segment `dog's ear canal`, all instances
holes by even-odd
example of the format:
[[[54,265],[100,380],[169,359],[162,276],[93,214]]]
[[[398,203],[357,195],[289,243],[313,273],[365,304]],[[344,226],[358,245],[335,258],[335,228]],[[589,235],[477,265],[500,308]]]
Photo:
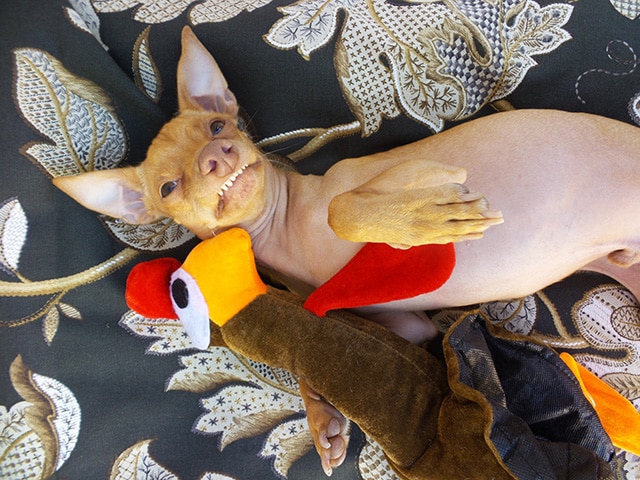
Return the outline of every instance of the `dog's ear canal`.
[[[226,80],[214,59],[188,26],[182,30],[182,53],[179,61],[177,75],[179,111],[192,110],[204,110],[238,116],[238,105],[235,97],[228,87]]]

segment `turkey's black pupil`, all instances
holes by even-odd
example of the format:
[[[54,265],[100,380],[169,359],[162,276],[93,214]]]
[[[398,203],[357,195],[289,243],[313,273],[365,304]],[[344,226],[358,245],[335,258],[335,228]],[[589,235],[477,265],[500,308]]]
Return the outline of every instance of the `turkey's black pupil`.
[[[189,295],[186,283],[182,280],[178,278],[172,283],[171,288],[171,293],[174,301],[179,308],[183,309],[187,307],[189,303]]]

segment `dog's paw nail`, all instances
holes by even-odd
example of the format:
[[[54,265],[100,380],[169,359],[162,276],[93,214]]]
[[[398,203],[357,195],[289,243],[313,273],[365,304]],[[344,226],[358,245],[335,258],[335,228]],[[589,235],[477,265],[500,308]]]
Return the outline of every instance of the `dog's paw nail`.
[[[482,213],[482,214],[484,218],[491,219],[498,219],[502,220],[503,218],[502,212],[498,210],[487,210]]]
[[[324,458],[321,459],[322,468],[326,476],[328,477],[332,476],[333,470],[330,464],[330,460],[328,457]]]
[[[471,192],[467,191],[469,192],[463,193],[460,197],[461,201],[466,202],[473,202],[478,200],[482,198],[483,196],[481,193],[477,192]]]

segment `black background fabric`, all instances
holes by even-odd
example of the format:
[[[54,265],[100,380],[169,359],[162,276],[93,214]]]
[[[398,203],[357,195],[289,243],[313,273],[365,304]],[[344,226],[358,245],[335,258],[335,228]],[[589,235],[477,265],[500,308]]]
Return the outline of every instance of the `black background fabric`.
[[[63,318],[51,346],[43,340],[41,319],[13,328],[10,321],[37,310],[45,299],[0,297],[0,405],[8,408],[22,400],[12,385],[8,368],[19,354],[28,368],[39,374],[55,378],[74,392],[83,411],[80,437],[72,455],[52,478],[69,480],[107,478],[115,458],[140,439],[155,439],[150,448],[152,456],[180,479],[196,479],[205,471],[223,473],[239,480],[278,478],[268,462],[256,456],[265,441],[264,435],[238,441],[219,452],[216,438],[192,433],[193,422],[202,412],[197,394],[180,391],[164,392],[164,383],[178,368],[176,356],[144,355],[148,341],[134,337],[117,324],[127,309],[123,294],[126,277],[133,264],[158,255],[142,253],[132,263],[105,278],[67,293],[63,300],[82,312],[82,322]],[[124,247],[109,234],[95,214],[87,211],[53,187],[47,175],[20,152],[27,143],[49,141],[25,122],[15,105],[13,49],[26,47],[42,49],[61,61],[68,70],[101,86],[112,100],[130,141],[126,163],[140,163],[151,139],[176,110],[175,69],[179,53],[179,31],[188,22],[185,12],[175,20],[152,26],[149,41],[162,78],[164,92],[156,105],[135,86],[131,67],[132,45],[147,25],[132,20],[132,11],[99,14],[102,40],[110,48],[106,52],[92,37],[74,27],[66,18],[63,0],[12,0],[0,5],[0,108],[2,119],[0,130],[1,202],[18,197],[28,218],[29,230],[20,263],[20,273],[30,280],[58,278],[81,271],[111,257]],[[281,15],[276,8],[291,2],[277,1],[222,23],[198,25],[193,29],[215,57],[258,134],[264,137],[303,127],[327,126],[351,121],[355,118],[344,100],[333,67],[333,41],[306,60],[295,51],[279,51],[266,44],[262,37]],[[629,122],[628,101],[640,88],[640,72],[635,71],[638,62],[620,42],[612,45],[618,57],[636,64],[620,65],[607,56],[607,44],[621,40],[640,51],[640,20],[625,19],[605,0],[579,0],[566,28],[574,38],[549,54],[536,57],[537,64],[508,99],[515,108],[554,108],[597,113]],[[304,173],[319,173],[339,159],[385,149],[432,134],[427,128],[405,117],[383,121],[380,131],[366,139],[356,136],[337,140],[298,165]],[[545,291],[569,326],[571,309],[585,291],[609,280],[601,275],[581,274]],[[324,478],[315,452],[311,451],[291,467],[289,479]],[[333,478],[359,478],[357,456],[365,439],[355,428],[346,465],[335,471]],[[586,105],[575,98],[575,79],[590,69],[632,73],[621,75],[598,71],[585,76],[579,88]],[[168,254],[182,259],[192,246],[192,242]],[[543,331],[551,322],[550,315],[542,313],[536,326]],[[16,281],[1,270],[0,280]],[[488,105],[478,115],[492,113]]]

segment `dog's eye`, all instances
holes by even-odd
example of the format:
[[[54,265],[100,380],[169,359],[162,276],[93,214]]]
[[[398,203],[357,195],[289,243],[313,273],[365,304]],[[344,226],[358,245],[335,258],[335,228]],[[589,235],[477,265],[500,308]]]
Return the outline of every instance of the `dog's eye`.
[[[168,196],[176,187],[178,183],[177,181],[171,181],[165,183],[161,185],[160,190],[161,197],[164,198]]]
[[[216,135],[220,133],[223,129],[225,125],[225,122],[220,120],[215,120],[217,121],[213,121],[210,125],[210,128],[212,135]]]

